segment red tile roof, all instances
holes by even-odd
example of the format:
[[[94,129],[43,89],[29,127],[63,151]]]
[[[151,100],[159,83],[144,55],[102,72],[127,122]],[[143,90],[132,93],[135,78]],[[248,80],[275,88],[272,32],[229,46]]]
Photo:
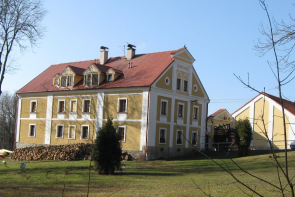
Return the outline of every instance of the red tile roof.
[[[110,83],[111,82],[104,82],[99,85],[83,86],[82,80],[72,88],[62,87],[58,87],[53,85],[53,76],[58,73],[62,73],[67,66],[70,66],[73,71],[77,74],[83,72],[92,64],[97,62],[97,60],[92,60],[68,63],[56,64],[51,66],[44,71],[35,78],[28,83],[17,92],[18,93],[45,92],[60,91],[71,90],[94,89],[118,88],[137,87],[147,87],[151,85],[160,75],[174,60],[170,54],[174,53],[179,50],[175,50],[173,51],[169,51],[135,55],[131,60],[126,60],[125,57],[115,57],[111,58],[103,65],[95,64],[102,72],[106,72],[108,69],[112,68],[117,72],[121,71],[123,74],[114,81]],[[128,68],[129,62],[132,62],[132,68]]]
[[[257,97],[262,94],[266,96],[274,101],[281,106],[280,102],[280,98],[269,94],[264,92],[261,92],[241,107],[231,114],[232,115],[236,112],[238,111],[252,101]],[[289,111],[291,114],[295,115],[295,103],[284,99],[282,99],[283,101],[284,106],[285,110]]]
[[[210,116],[214,116],[213,117],[219,114],[225,110],[227,109],[219,109],[219,110],[210,115]]]

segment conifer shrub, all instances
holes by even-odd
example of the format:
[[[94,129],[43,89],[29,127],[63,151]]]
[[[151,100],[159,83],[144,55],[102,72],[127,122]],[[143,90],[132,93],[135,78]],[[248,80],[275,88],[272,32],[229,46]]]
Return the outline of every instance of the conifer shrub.
[[[116,132],[116,128],[113,125],[112,119],[108,119],[105,125],[98,131],[94,146],[93,147],[92,154],[92,158],[94,162],[95,168],[98,172],[100,174],[112,174],[116,171],[122,171],[121,162],[121,155],[122,151],[121,144],[120,140],[121,138],[120,134]]]
[[[252,127],[250,122],[249,119],[245,118],[246,119],[242,119],[238,120],[236,129],[235,142],[238,146],[239,154],[240,157],[247,156],[248,156],[248,150],[251,143],[252,138],[253,140]]]

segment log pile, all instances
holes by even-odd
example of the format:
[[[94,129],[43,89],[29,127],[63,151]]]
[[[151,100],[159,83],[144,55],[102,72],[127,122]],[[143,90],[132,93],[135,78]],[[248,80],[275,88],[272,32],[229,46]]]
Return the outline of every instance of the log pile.
[[[78,144],[63,145],[41,146],[33,147],[29,147],[17,149],[11,154],[10,155],[10,159],[15,161],[32,160],[82,160],[89,159],[91,154],[92,146],[91,144],[78,143]]]

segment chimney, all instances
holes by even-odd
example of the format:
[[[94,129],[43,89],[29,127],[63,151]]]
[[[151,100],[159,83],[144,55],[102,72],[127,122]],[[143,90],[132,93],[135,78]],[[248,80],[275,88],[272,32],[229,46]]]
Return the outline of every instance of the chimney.
[[[135,49],[133,49],[137,46],[130,44],[128,44],[127,55],[127,60],[131,60],[132,58],[135,54]]]
[[[102,46],[99,48],[101,49],[100,52],[100,64],[102,65],[106,64],[105,63],[108,59],[108,47]]]

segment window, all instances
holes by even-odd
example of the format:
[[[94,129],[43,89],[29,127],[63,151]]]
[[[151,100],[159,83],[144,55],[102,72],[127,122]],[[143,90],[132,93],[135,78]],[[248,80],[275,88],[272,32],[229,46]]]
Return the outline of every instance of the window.
[[[58,85],[58,78],[55,78],[54,81],[54,85]]]
[[[121,142],[125,142],[125,127],[118,127],[118,132],[120,135],[120,140]]]
[[[109,82],[113,81],[113,76],[114,75],[110,74],[108,80]]]
[[[31,108],[30,112],[36,113],[37,103],[36,101],[31,101]]]
[[[119,99],[119,112],[126,112],[127,110],[127,99]]]
[[[73,86],[73,76],[68,76],[68,82],[67,86]]]
[[[58,112],[63,113],[61,112],[65,112],[65,101],[59,101],[58,106]]]
[[[198,141],[197,136],[198,138],[197,133],[198,132],[193,132],[192,135],[192,142],[191,142],[193,146],[196,146],[197,144],[197,139]]]
[[[82,126],[81,131],[81,139],[88,140],[89,136],[89,126],[88,125],[86,126]]]
[[[85,75],[85,85],[89,85],[88,86],[90,85],[91,75]]]
[[[98,74],[92,74],[92,85],[98,85]]]
[[[178,104],[178,117],[183,117],[183,104]]]
[[[71,112],[77,112],[77,100],[71,100],[70,111]]]
[[[179,131],[178,129],[177,134],[177,138],[176,143],[177,145],[181,145],[182,143],[182,131]]]
[[[163,115],[167,115],[167,101],[161,101],[161,114]]]
[[[66,81],[67,77],[65,76],[61,78],[61,85],[62,87],[66,87]]]
[[[161,144],[165,144],[166,142],[166,129],[161,128],[160,131],[159,136],[160,134],[159,139],[159,143]]]
[[[75,134],[76,126],[72,125],[69,125],[69,129],[68,138],[71,139],[75,139]]]
[[[198,107],[194,107],[193,110],[193,119],[198,120]]]
[[[85,112],[89,113],[90,111],[90,100],[83,100],[83,112]]]
[[[56,136],[56,138],[63,138],[63,125],[57,125]]]
[[[177,78],[177,90],[181,90],[181,79]]]
[[[186,80],[184,80],[184,91],[186,91],[187,93],[188,89],[188,81]]]
[[[35,125],[29,125],[29,137],[35,137]]]

